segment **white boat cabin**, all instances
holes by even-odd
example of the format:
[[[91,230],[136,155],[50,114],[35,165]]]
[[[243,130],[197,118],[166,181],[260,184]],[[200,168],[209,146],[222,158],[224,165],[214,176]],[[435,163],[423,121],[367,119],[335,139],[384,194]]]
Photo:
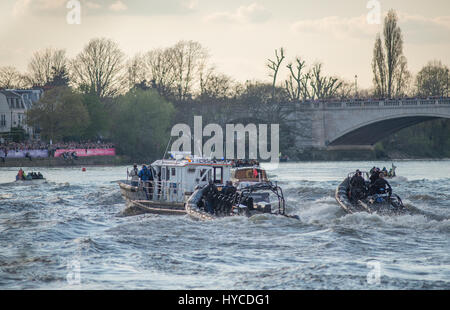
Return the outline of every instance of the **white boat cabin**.
[[[177,152],[171,152],[171,159],[166,159],[158,160],[151,164],[154,177],[153,192],[158,195],[152,197],[155,200],[160,200],[178,202],[184,202],[187,196],[192,194],[197,186],[203,186],[208,184],[211,179],[218,187],[223,187],[227,181],[231,180],[231,171],[232,165],[228,162],[215,160],[193,156],[189,153]]]

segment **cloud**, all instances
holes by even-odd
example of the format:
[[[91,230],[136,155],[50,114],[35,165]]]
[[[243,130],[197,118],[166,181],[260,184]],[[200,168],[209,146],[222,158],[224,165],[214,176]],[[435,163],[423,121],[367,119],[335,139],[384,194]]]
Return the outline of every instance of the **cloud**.
[[[98,9],[102,8],[102,5],[98,3],[90,1],[88,1],[85,3],[88,8],[91,9]]]
[[[399,23],[402,30],[405,42],[409,42],[415,44],[424,44],[428,43],[435,44],[448,44],[450,41],[450,16],[444,16],[429,18],[418,15],[411,15],[403,13],[399,13]]]
[[[380,25],[372,24],[368,24],[365,14],[361,16],[349,18],[334,16],[325,17],[320,19],[311,19],[298,21],[292,24],[291,29],[295,32],[319,34],[331,34],[337,38],[356,37],[373,39],[376,33],[380,31]]]
[[[383,25],[371,24],[368,23],[365,15],[348,18],[345,17],[331,16],[318,19],[310,19],[297,21],[291,25],[291,30],[298,33],[317,34],[330,34],[339,39],[357,38],[373,40],[376,34],[382,32]],[[399,25],[402,31],[405,43],[447,43],[450,39],[450,16],[445,16],[430,18],[418,15],[412,15],[405,13],[398,13],[399,21]]]
[[[127,5],[126,5],[120,0],[117,1],[110,5],[110,10],[117,12],[124,11],[128,9]]]
[[[13,7],[13,17],[19,17],[24,16],[32,12],[38,12],[53,11],[65,7],[66,0],[16,0]]]
[[[241,6],[233,12],[225,11],[227,12],[217,12],[210,15],[206,16],[205,21],[210,22],[236,22],[243,23],[247,22],[252,23],[262,23],[268,20],[271,16],[270,12],[258,3],[255,2],[247,6]]]
[[[187,8],[191,10],[192,10],[198,7],[199,3],[199,0],[184,0],[183,2],[182,0],[182,5]]]

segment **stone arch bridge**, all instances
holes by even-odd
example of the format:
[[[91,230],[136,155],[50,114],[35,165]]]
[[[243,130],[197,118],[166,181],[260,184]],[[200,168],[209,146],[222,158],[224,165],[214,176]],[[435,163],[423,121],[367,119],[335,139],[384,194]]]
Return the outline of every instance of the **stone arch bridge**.
[[[356,101],[324,102],[311,103],[309,107],[296,109],[288,118],[290,123],[295,126],[297,134],[295,145],[300,148],[308,147],[334,149],[346,149],[369,148],[382,139],[404,128],[418,124],[425,121],[442,118],[450,118],[450,98],[442,99],[411,99]]]
[[[290,137],[293,141],[292,146],[298,149],[371,149],[376,142],[404,128],[429,120],[444,118],[450,118],[450,98],[430,99],[415,99],[408,98],[395,100],[364,100],[330,101],[313,101],[297,103],[286,103],[277,107],[261,106],[246,107],[235,105],[231,108],[220,109],[220,113],[211,107],[203,108],[190,112],[196,115],[211,114],[222,115],[218,117],[206,117],[210,121],[214,120],[222,125],[226,123],[244,122],[259,124],[262,120],[266,123],[276,123],[270,115],[276,114],[281,115],[282,122],[290,128]],[[280,135],[283,135],[283,130],[280,130]]]

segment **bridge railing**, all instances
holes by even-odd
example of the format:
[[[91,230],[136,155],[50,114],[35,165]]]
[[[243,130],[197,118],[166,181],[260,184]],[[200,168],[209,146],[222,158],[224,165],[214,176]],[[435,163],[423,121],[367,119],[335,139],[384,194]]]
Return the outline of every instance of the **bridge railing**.
[[[315,101],[306,101],[299,103],[303,108],[320,109],[324,108],[331,109],[354,108],[367,108],[388,107],[393,108],[405,106],[429,106],[450,105],[450,98],[431,98],[427,99],[415,98],[401,98],[403,99],[379,100],[345,100]]]

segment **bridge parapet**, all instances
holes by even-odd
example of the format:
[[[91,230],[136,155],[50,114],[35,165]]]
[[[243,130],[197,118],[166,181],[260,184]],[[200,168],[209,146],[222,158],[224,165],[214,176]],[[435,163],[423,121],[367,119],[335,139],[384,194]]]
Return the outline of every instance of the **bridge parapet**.
[[[380,100],[352,100],[348,101],[344,100],[340,101],[305,101],[297,104],[302,108],[307,109],[332,109],[373,108],[380,108],[387,107],[391,108],[412,107],[416,106],[418,107],[429,106],[450,105],[450,98],[425,99],[411,98],[404,98],[402,99]]]

